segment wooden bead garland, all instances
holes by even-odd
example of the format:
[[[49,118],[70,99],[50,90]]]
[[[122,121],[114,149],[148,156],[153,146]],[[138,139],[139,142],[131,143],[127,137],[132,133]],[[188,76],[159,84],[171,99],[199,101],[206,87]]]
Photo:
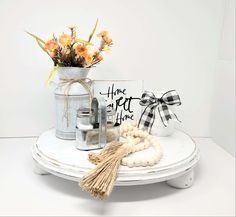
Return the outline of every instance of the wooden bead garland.
[[[137,128],[137,124],[132,123],[121,128],[121,135],[126,138],[126,142],[114,141],[106,145],[104,149],[98,153],[89,153],[89,161],[97,165],[84,176],[80,180],[80,184],[81,188],[91,193],[94,197],[98,197],[103,199],[108,197],[112,191],[114,184],[120,165],[127,165],[128,167],[143,166],[152,166],[160,160],[161,156],[161,150],[160,145],[156,142],[154,137],[150,135],[146,132]],[[140,151],[149,147],[152,143],[155,151],[153,155],[147,159],[129,159],[128,155],[131,153]]]
[[[121,162],[122,165],[130,167],[137,167],[144,166],[142,167],[148,166],[152,166],[158,162],[161,158],[162,156],[162,152],[161,147],[154,137],[148,133],[148,132],[138,128],[136,123],[132,123],[121,127],[120,132],[122,137],[126,138],[128,143],[135,139],[136,138],[140,138],[140,141],[143,140],[142,142],[137,144],[133,146],[132,147],[131,153],[141,151],[148,148],[152,145],[154,149],[154,153],[149,157],[145,159],[141,159],[137,158],[132,159],[128,157],[124,157]]]

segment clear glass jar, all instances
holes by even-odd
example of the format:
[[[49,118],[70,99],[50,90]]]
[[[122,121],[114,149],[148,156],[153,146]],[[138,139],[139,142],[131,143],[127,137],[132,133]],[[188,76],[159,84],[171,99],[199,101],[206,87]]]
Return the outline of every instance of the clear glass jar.
[[[77,111],[77,125],[76,123],[77,128],[78,128],[82,130],[86,130],[93,129],[93,125],[91,123],[92,112],[91,111],[89,108],[82,108]]]
[[[80,150],[92,150],[97,149],[105,147],[104,146],[100,144],[100,136],[102,135],[104,139],[105,143],[104,145],[112,141],[115,141],[119,140],[120,133],[119,129],[121,128],[114,123],[116,111],[115,113],[115,110],[104,108],[108,110],[106,110],[106,121],[104,135],[100,128],[99,118],[97,117],[96,113],[99,113],[98,112],[97,108],[92,110],[88,108],[82,108],[84,109],[79,109],[77,113],[77,118],[76,139],[76,148]]]

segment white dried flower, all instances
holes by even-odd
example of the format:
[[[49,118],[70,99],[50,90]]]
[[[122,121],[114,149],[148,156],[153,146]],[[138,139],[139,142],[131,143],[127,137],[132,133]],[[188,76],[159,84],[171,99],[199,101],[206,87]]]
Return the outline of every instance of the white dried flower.
[[[88,45],[87,47],[86,45],[87,51],[87,52],[90,56],[94,56],[95,54],[99,52],[100,51],[96,48],[90,45]]]

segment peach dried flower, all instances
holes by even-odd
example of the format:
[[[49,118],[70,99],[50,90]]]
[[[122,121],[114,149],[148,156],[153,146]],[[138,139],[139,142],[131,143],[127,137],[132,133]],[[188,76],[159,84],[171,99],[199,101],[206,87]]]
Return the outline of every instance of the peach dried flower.
[[[107,36],[108,32],[107,31],[104,31],[100,32],[98,35],[97,33],[97,37],[102,37]]]
[[[93,60],[92,56],[88,55],[84,54],[86,55],[83,55],[83,56],[85,60],[86,65],[87,65],[91,64]]]
[[[67,26],[69,27],[67,28],[71,29],[75,29],[76,27],[76,25],[72,24]]]
[[[104,36],[103,39],[105,42],[105,43],[110,44],[112,41],[112,39],[107,36]]]
[[[44,48],[48,50],[53,51],[58,48],[58,43],[53,39],[48,40],[45,44],[44,47]]]
[[[86,46],[87,50],[87,53],[92,56],[94,56],[98,51],[99,50],[93,47],[95,46],[88,45]]]
[[[85,46],[81,45],[77,45],[75,49],[75,53],[79,56],[83,56],[86,52],[87,54],[87,48]]]
[[[72,40],[71,36],[67,34],[63,34],[59,37],[59,41],[62,46],[66,46],[70,44]]]
[[[103,56],[100,54],[99,53],[96,57],[96,58],[98,61],[102,61],[103,60]]]
[[[49,55],[50,55],[51,58],[55,58],[57,54],[57,51],[55,50],[53,51],[51,51]]]

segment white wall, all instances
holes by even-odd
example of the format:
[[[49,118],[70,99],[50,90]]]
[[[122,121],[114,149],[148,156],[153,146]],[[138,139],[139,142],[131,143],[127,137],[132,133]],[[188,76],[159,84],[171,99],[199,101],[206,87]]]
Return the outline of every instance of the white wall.
[[[214,90],[212,105],[211,128],[211,134],[216,143],[220,145],[230,153],[235,156],[235,91],[235,0],[228,0],[226,2],[224,22],[222,32],[221,43],[218,61],[217,63],[215,79]]]
[[[52,126],[54,117],[53,109],[53,95],[50,89],[44,87],[43,83],[52,66],[52,62],[37,46],[34,40],[25,34],[25,29],[45,38],[53,31],[58,34],[65,30],[66,25],[73,23],[78,26],[81,36],[87,36],[97,17],[101,20],[98,29],[108,29],[115,42],[113,52],[107,56],[104,62],[90,73],[92,78],[105,79],[143,79],[147,89],[164,89],[169,88],[178,90],[183,103],[178,111],[178,115],[182,122],[181,128],[194,136],[210,136],[209,122],[211,110],[211,101],[215,71],[221,33],[225,4],[225,0],[121,0],[117,1],[105,0],[65,0],[46,1],[26,0],[17,1],[9,0],[0,0],[0,24],[1,28],[0,39],[0,61],[1,65],[0,72],[0,97],[1,101],[0,112],[0,136],[27,136],[36,135]]]

